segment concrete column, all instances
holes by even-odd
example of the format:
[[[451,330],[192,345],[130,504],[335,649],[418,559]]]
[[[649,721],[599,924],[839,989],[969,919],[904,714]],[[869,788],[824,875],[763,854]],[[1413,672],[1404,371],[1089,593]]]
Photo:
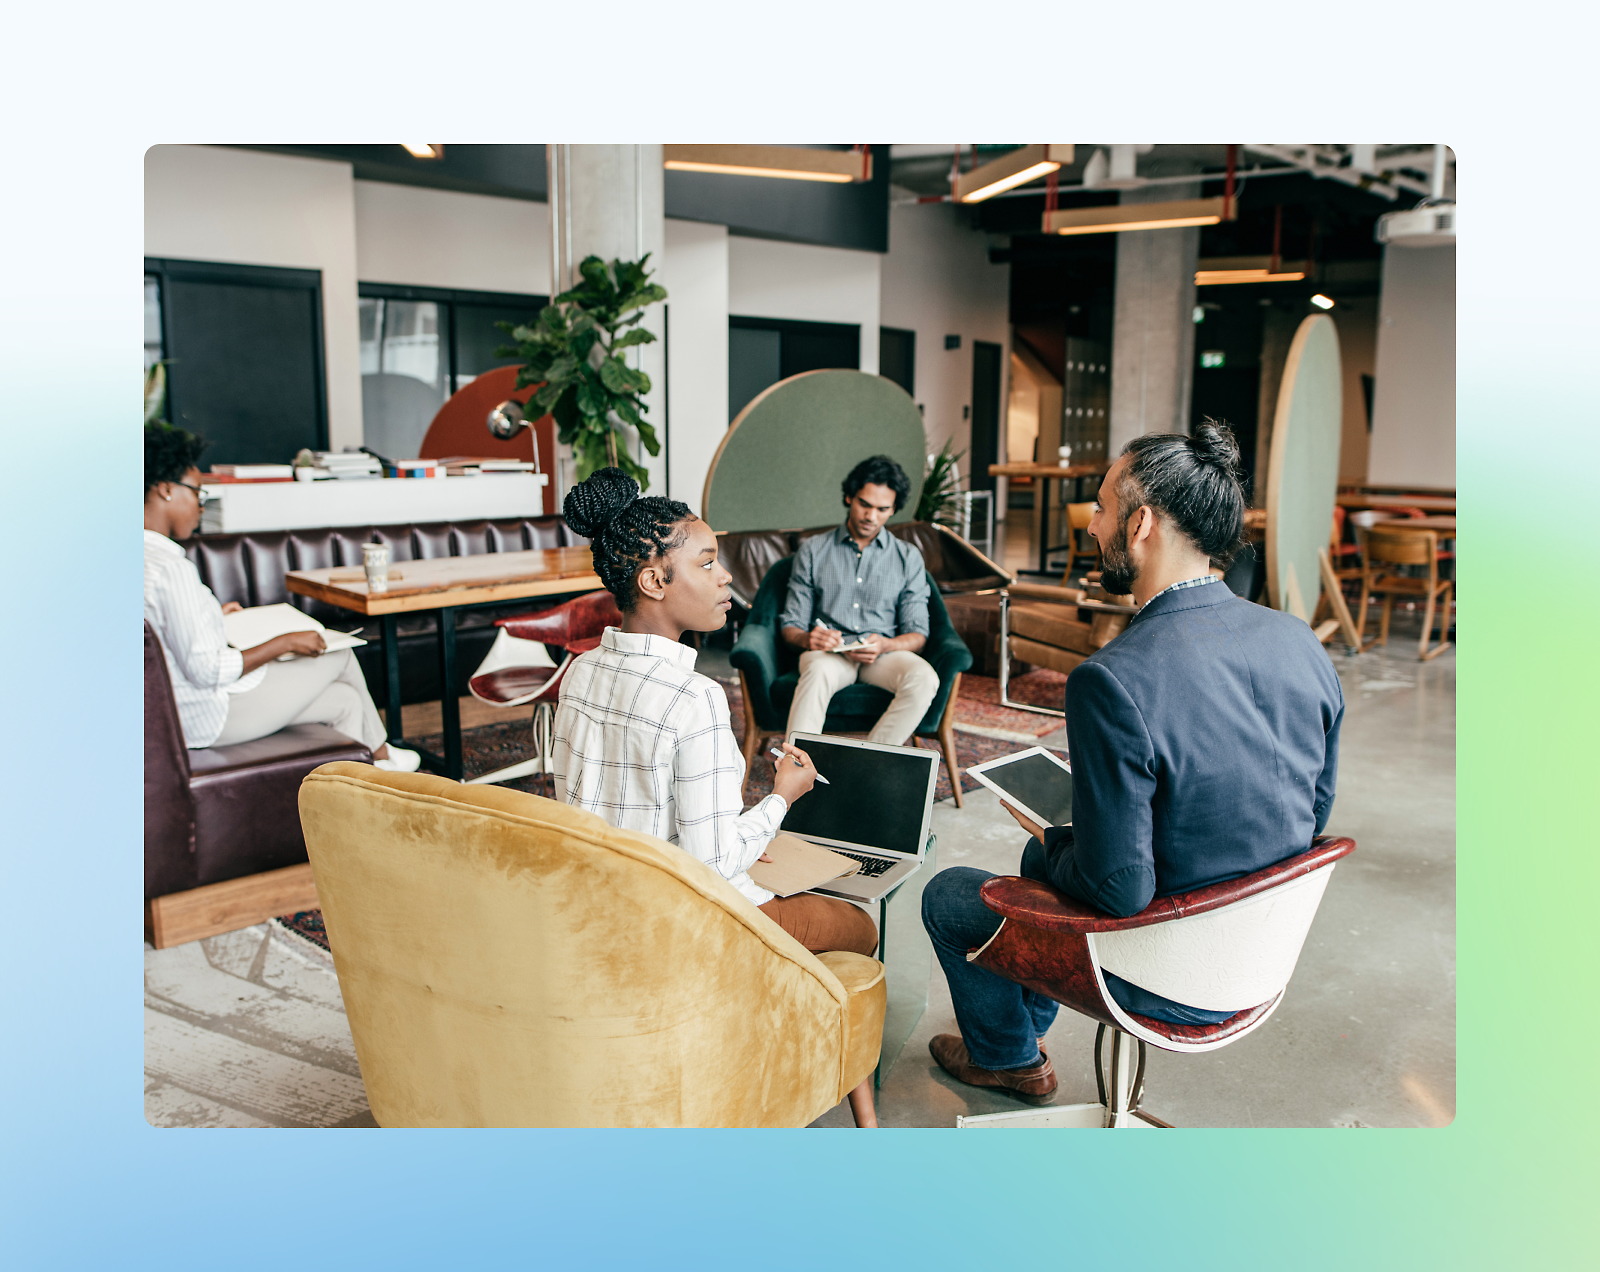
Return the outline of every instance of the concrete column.
[[[1194,273],[1198,258],[1199,228],[1198,227],[1118,233],[1115,293],[1108,458],[1114,458],[1129,440],[1150,432],[1188,432],[1194,350]],[[1160,202],[1199,197],[1200,185],[1166,185],[1123,191],[1121,203]]]
[[[552,296],[568,288],[577,276],[577,266],[586,256],[634,261],[649,253],[653,272],[661,269],[664,244],[663,158],[661,145],[563,145],[546,145],[551,230]],[[629,452],[650,471],[649,493],[666,494],[668,435],[664,306],[647,308],[643,326],[658,336],[656,343],[631,350],[631,360],[652,378],[652,391],[644,397],[647,415],[662,445],[662,454],[652,458],[631,434]],[[573,478],[570,449],[562,446],[558,475],[558,506]]]

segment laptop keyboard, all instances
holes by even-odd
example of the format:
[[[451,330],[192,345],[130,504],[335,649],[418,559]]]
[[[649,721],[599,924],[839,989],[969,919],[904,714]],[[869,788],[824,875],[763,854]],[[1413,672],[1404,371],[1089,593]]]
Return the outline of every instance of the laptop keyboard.
[[[873,878],[880,876],[897,864],[897,859],[890,859],[866,856],[860,854],[833,849],[861,864],[859,872],[860,877]]]

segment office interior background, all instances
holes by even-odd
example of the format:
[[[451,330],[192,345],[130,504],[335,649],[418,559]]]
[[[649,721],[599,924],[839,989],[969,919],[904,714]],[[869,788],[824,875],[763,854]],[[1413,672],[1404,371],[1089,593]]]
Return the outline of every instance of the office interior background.
[[[1058,169],[973,202],[961,201],[961,179],[1022,149],[1013,145],[821,147],[859,157],[866,179],[832,183],[666,167],[652,209],[639,196],[633,226],[667,292],[642,359],[660,454],[635,449],[651,486],[697,511],[731,422],[766,389],[805,371],[848,369],[892,380],[917,404],[929,459],[948,445],[967,493],[955,531],[1012,577],[1067,562],[1040,558],[1040,522],[1079,501],[1065,486],[990,467],[1105,463],[1131,438],[1222,418],[1239,436],[1255,506],[1265,509],[1272,426],[1297,330],[1308,316],[1325,315],[1337,330],[1341,408],[1336,479],[1352,510],[1375,491],[1452,499],[1455,485],[1455,230],[1428,243],[1385,241],[1379,222],[1394,213],[1454,208],[1454,160],[1435,145],[1128,145],[1076,144]],[[156,146],[146,155],[145,362],[167,367],[166,418],[211,440],[203,464],[288,464],[300,450],[416,456],[440,408],[482,374],[507,364],[497,323],[531,321],[553,292],[547,147],[449,146]],[[1417,659],[1421,608],[1402,603],[1389,641],[1356,654],[1329,643],[1350,706],[1334,830],[1361,844],[1331,884],[1282,1008],[1256,1036],[1209,1056],[1150,1055],[1146,1083],[1165,1118],[1185,1126],[1434,1126],[1454,1118],[1454,651]],[[371,1125],[333,969],[293,936],[265,923],[147,953],[147,1116],[157,1125]],[[926,1038],[951,1024],[936,962],[925,1009],[879,1088],[884,1125],[935,1126],[1008,1108],[1002,1096],[956,1088],[926,1056]],[[992,795],[980,790],[935,805],[940,861],[1011,872],[1021,843]],[[1225,196],[1229,213],[1205,223],[1062,234],[1049,220],[1089,227],[1143,205],[1211,204]],[[1094,1097],[1093,1024],[1064,1011],[1050,1037],[1063,1083]],[[550,514],[574,479],[570,453],[544,455]],[[707,641],[700,667],[737,684],[723,646]],[[659,167],[662,147],[572,148],[638,151]],[[1040,746],[1064,745],[1061,729],[1030,735]],[[843,1105],[815,1124],[848,1125]],[[976,708],[965,737],[985,739]]]

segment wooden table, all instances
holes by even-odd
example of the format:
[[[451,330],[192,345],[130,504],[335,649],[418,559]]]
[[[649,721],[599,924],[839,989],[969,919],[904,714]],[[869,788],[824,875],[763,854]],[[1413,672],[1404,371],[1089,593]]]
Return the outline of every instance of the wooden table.
[[[1425,495],[1344,494],[1336,496],[1337,505],[1348,510],[1378,510],[1397,507],[1416,508],[1429,512],[1453,514],[1456,510],[1456,501],[1454,497],[1429,496]]]
[[[1087,477],[1104,475],[1110,464],[1102,463],[1065,466],[1034,463],[1017,463],[993,464],[988,467],[990,477],[1029,477],[1039,482],[1038,508],[1040,513],[1039,561],[1037,570],[1022,572],[1027,573],[1050,574],[1048,559],[1052,551],[1069,550],[1070,544],[1052,546],[1050,542],[1049,525],[1051,482],[1055,480],[1075,480],[1075,502],[1083,502],[1082,480]]]
[[[387,695],[387,738],[403,746],[397,617],[401,614],[436,611],[445,755],[422,752],[428,766],[459,782],[463,774],[459,703],[455,693],[456,609],[548,595],[595,591],[603,586],[593,569],[590,550],[585,547],[498,553],[392,563],[388,591],[370,593],[361,568],[341,567],[287,572],[285,585],[290,593],[310,597],[367,617],[381,619]]]
[[[1440,538],[1453,538],[1456,527],[1456,518],[1452,516],[1428,516],[1420,519],[1414,518],[1387,519],[1375,522],[1372,529],[1380,528],[1391,531],[1434,531],[1440,534]]]

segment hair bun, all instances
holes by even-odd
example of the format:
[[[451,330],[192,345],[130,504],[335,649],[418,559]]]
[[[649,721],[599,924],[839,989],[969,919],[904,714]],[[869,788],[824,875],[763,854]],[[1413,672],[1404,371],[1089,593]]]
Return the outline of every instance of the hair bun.
[[[639,497],[640,489],[637,483],[619,468],[609,467],[595,471],[588,479],[569,490],[563,502],[563,513],[569,527],[578,535],[593,540]]]
[[[1241,454],[1236,438],[1228,426],[1208,417],[1193,428],[1191,435],[1191,445],[1195,455],[1201,461],[1235,476],[1240,472]]]

